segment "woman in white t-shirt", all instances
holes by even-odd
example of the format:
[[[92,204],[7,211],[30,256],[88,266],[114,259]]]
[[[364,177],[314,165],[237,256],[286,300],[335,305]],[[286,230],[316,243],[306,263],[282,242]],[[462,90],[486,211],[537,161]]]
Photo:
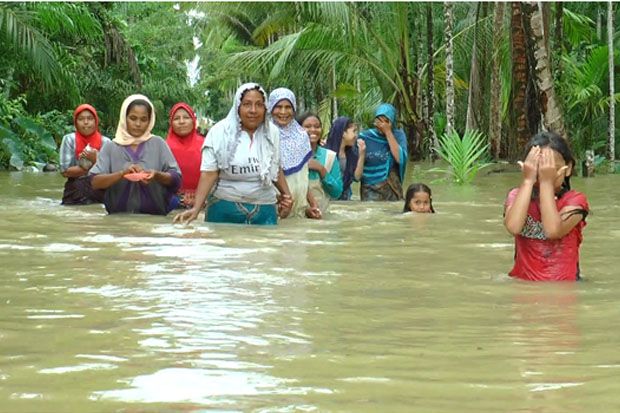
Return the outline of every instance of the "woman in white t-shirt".
[[[201,174],[197,189],[194,207],[175,216],[174,222],[189,222],[196,219],[209,194],[205,221],[210,222],[257,224],[277,224],[278,215],[284,219],[290,212],[293,201],[280,166],[279,139],[279,131],[266,119],[266,93],[257,83],[246,83],[237,90],[233,105],[227,117],[212,127],[205,139],[202,150]]]

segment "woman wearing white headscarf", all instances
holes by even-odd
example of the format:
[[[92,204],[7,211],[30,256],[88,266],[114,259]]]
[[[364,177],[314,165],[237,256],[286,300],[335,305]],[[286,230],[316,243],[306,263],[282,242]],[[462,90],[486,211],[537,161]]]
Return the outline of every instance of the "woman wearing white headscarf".
[[[211,128],[204,142],[202,151],[201,174],[197,189],[194,207],[177,215],[174,222],[190,222],[196,218],[210,193],[204,221],[212,222],[276,225],[278,215],[283,218],[289,214],[292,203],[292,198],[280,167],[279,132],[266,118],[265,92],[257,83],[248,83],[241,86],[236,92],[234,102],[228,116]]]
[[[147,97],[142,95],[131,95],[122,103],[116,135],[111,144],[104,145],[95,164],[89,172],[92,177],[92,188],[97,189],[106,189],[104,203],[108,213],[139,213],[165,215],[179,203],[176,194],[181,182],[181,174],[174,156],[162,138],[151,133],[155,123],[155,114],[153,105]]]
[[[318,205],[309,189],[309,178],[308,163],[313,154],[308,135],[304,128],[295,120],[296,106],[296,99],[294,93],[286,88],[277,88],[270,93],[269,100],[269,105],[268,109],[273,121],[280,131],[280,152],[282,169],[288,185],[295,201],[292,212],[294,216],[304,216],[317,219],[322,217]]]

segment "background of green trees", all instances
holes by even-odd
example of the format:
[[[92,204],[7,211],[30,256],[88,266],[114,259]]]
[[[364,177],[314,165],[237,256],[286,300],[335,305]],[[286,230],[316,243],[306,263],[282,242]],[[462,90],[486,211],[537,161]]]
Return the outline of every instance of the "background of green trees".
[[[618,102],[620,93],[610,93],[609,41],[608,26],[611,30],[612,57],[617,67],[620,56],[620,33],[609,19],[608,3],[542,3],[542,11],[524,3],[179,3],[0,3],[0,150],[0,168],[18,168],[57,160],[56,148],[63,134],[72,130],[71,112],[78,103],[89,102],[99,110],[102,128],[108,136],[113,136],[122,100],[131,93],[144,93],[154,101],[157,113],[156,133],[166,135],[168,110],[176,101],[186,101],[202,114],[218,121],[227,113],[234,90],[242,82],[256,80],[268,89],[285,85],[296,92],[301,110],[317,110],[327,124],[337,115],[347,115],[367,125],[377,104],[385,100],[396,104],[409,139],[413,159],[428,158],[442,133],[452,128],[461,133],[468,129],[479,130],[489,142],[489,157],[513,160],[519,156],[524,140],[543,125],[546,106],[535,74],[540,60],[540,44],[546,45],[553,88],[565,130],[579,159],[587,148],[595,150],[598,162],[614,158],[619,144],[609,139],[609,126],[615,138],[617,130],[609,110],[611,99]],[[186,62],[200,56],[200,78],[195,86],[188,83]],[[542,39],[531,26],[538,15],[544,24]],[[611,17],[618,22],[618,7],[613,8]],[[195,50],[194,37],[203,45]],[[619,89],[616,75],[614,92]]]

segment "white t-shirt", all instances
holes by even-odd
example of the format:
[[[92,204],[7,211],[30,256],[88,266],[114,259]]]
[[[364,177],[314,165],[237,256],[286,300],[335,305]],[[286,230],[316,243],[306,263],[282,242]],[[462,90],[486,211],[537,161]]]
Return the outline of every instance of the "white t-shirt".
[[[247,132],[242,130],[234,157],[228,168],[220,170],[213,148],[204,146],[202,152],[201,171],[219,171],[219,179],[214,194],[217,198],[230,201],[257,204],[274,204],[276,200],[276,191],[274,185],[263,186],[260,177],[260,164],[258,156],[258,144],[251,139]]]

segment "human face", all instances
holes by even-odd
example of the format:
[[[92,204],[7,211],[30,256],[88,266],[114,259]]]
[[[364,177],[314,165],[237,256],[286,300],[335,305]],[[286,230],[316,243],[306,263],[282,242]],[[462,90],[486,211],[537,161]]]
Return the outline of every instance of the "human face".
[[[309,136],[311,145],[318,145],[322,135],[322,126],[318,118],[314,116],[310,116],[303,121],[302,127],[305,129]]]
[[[357,140],[358,133],[358,129],[356,124],[351,124],[344,132],[342,141],[345,147],[346,146],[353,146]]]
[[[272,116],[275,122],[280,126],[285,126],[289,124],[292,120],[294,115],[294,111],[291,102],[286,99],[283,99],[275,105],[272,111]]]
[[[427,192],[419,191],[414,194],[412,198],[409,202],[409,206],[411,211],[419,213],[431,213],[431,200],[430,196]]]
[[[89,136],[95,132],[96,126],[96,120],[93,114],[88,110],[84,110],[80,112],[76,118],[76,128],[79,133],[84,136]]]
[[[146,106],[140,105],[134,105],[127,114],[126,119],[127,130],[130,135],[134,137],[141,137],[145,133],[148,128],[150,121],[150,117]]]
[[[257,90],[248,90],[243,96],[239,108],[239,115],[241,120],[242,128],[252,134],[260,125],[264,121],[266,110],[264,99],[264,96]]]
[[[175,134],[182,137],[189,135],[193,129],[193,120],[189,113],[183,108],[178,108],[175,112],[172,119],[172,129]]]

